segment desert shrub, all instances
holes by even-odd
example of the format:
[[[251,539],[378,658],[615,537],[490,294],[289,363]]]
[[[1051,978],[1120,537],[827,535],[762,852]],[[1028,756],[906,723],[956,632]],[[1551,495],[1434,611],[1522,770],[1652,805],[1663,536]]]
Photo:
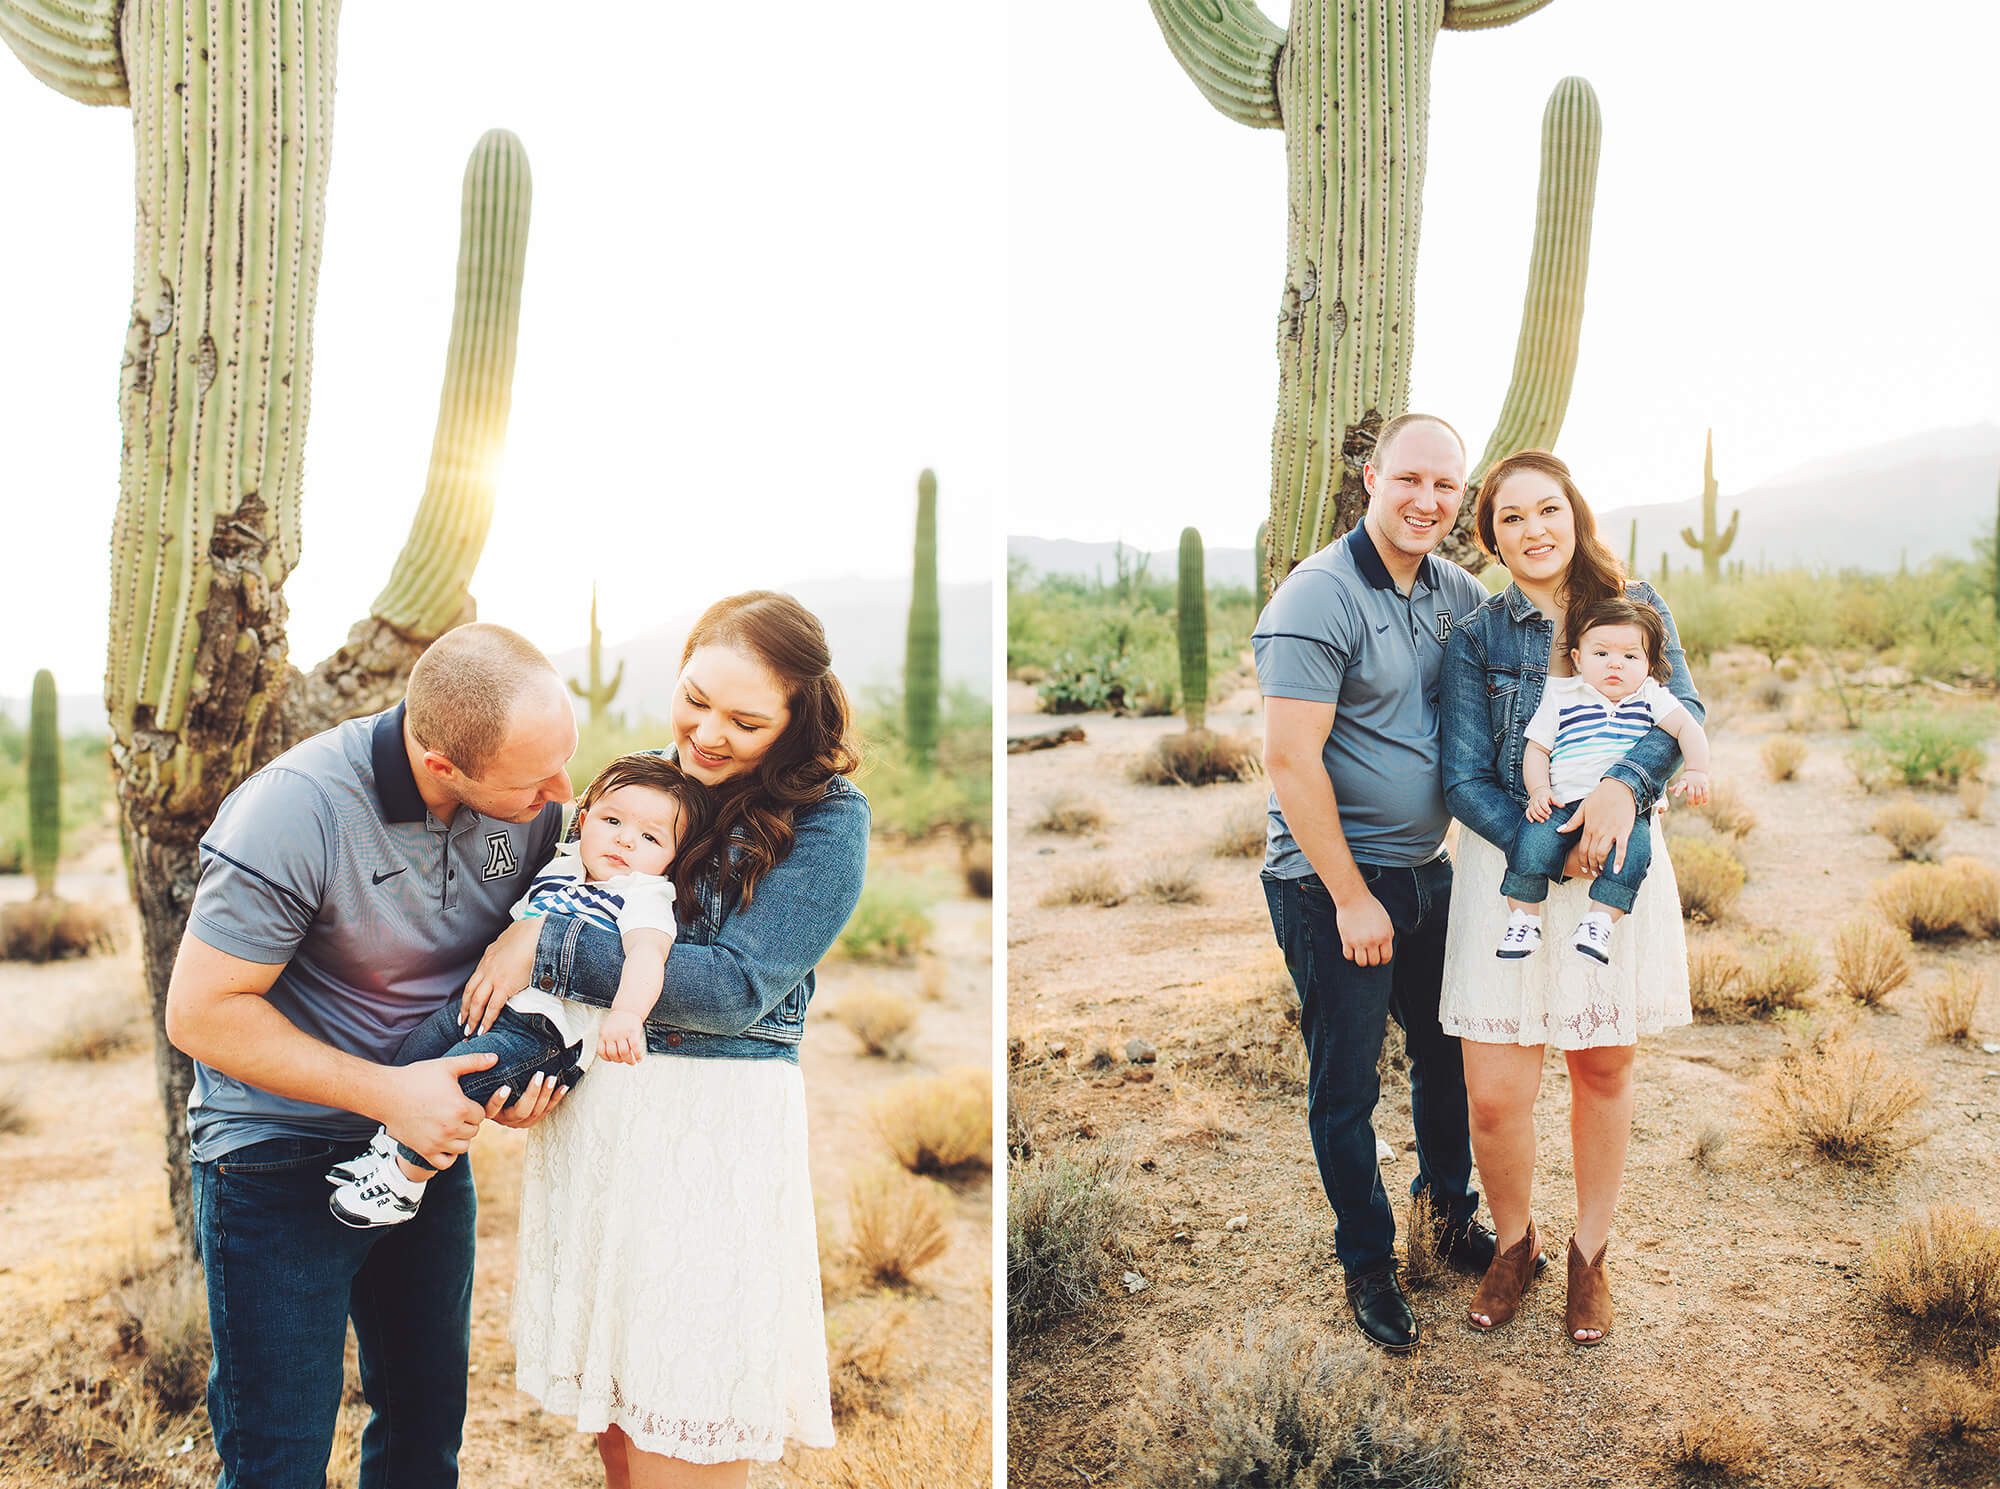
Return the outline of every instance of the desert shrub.
[[[1823,979],[1823,969],[1819,955],[1809,940],[1795,935],[1763,950],[1745,969],[1740,986],[1740,997],[1750,1012],[1766,1017],[1780,1010],[1805,1008],[1810,995]]]
[[[1973,1373],[1968,1375],[1933,1367],[1923,1375],[1918,1409],[1923,1430],[1932,1438],[1947,1443],[1968,1443],[1976,1437],[2000,1431],[2000,1349],[1987,1353]]]
[[[1778,735],[1765,740],[1760,748],[1760,755],[1768,777],[1775,783],[1794,779],[1808,752],[1805,742],[1789,735]]]
[[[1085,905],[1108,908],[1121,904],[1128,895],[1115,871],[1106,863],[1097,863],[1072,871],[1043,894],[1040,903],[1046,907],[1077,906]]]
[[[1032,831],[1066,835],[1079,835],[1099,831],[1105,824],[1104,814],[1097,804],[1074,794],[1065,794],[1052,799],[1030,825]]]
[[[1717,934],[1690,938],[1688,944],[1688,966],[1691,1001],[1696,1014],[1706,1019],[1725,1022],[1742,1019],[1748,1012],[1741,989],[1746,968],[1735,946]]]
[[[969,1404],[928,1402],[910,1404],[892,1415],[871,1415],[843,1431],[835,1447],[813,1453],[809,1481],[820,1489],[992,1489],[992,1424],[990,1413]]]
[[[1678,836],[1671,841],[1670,851],[1684,918],[1715,923],[1732,907],[1746,880],[1748,872],[1735,852],[1719,840]]]
[[[1687,656],[1696,663],[1706,663],[1715,653],[1727,650],[1737,640],[1738,618],[1733,600],[1734,587],[1724,583],[1710,584],[1698,574],[1675,573],[1668,596],[1679,636]]]
[[[176,1264],[136,1279],[116,1295],[121,1315],[118,1326],[121,1345],[140,1359],[139,1379],[149,1397],[165,1412],[177,1414],[189,1411],[204,1400],[211,1349],[206,1291],[197,1269]]]
[[[2000,871],[1979,859],[1968,857],[1955,857],[1945,860],[1942,866],[1947,875],[1960,931],[1966,935],[1988,937],[2000,936]]]
[[[829,1312],[827,1320],[828,1369],[832,1411],[836,1420],[844,1423],[864,1414],[881,1410],[895,1381],[901,1376],[905,1343],[904,1336],[910,1317],[909,1305],[898,1300],[885,1304],[872,1300]]]
[[[968,892],[975,897],[990,900],[993,896],[993,844],[989,838],[977,837],[965,842],[961,850],[961,873]]]
[[[1900,931],[1864,920],[1850,920],[1837,929],[1832,939],[1833,983],[1840,992],[1860,1003],[1873,1006],[1907,981],[1911,971],[1909,937]]]
[[[1139,784],[1193,786],[1248,780],[1262,768],[1254,742],[1204,729],[1166,735],[1132,766],[1132,779]]]
[[[1873,819],[1872,830],[1891,844],[1901,859],[1929,860],[1933,855],[1931,850],[1944,829],[1944,820],[1939,814],[1917,802],[1903,801],[1885,805]]]
[[[947,1199],[940,1185],[888,1169],[865,1169],[851,1180],[848,1196],[851,1242],[854,1257],[865,1275],[885,1285],[911,1282],[915,1274],[943,1254],[950,1242]]]
[[[918,967],[918,992],[922,1002],[935,1003],[944,1001],[950,987],[950,975],[948,965],[942,958],[932,955],[928,955],[920,959]]]
[[[1264,803],[1243,803],[1232,809],[1225,819],[1215,841],[1214,852],[1216,856],[1246,859],[1260,857],[1265,850],[1267,831],[1267,810]]]
[[[1121,1231],[1133,1214],[1125,1164],[1104,1147],[1047,1150],[1011,1168],[1008,1177],[1007,1293],[1009,1330],[1036,1330],[1084,1309],[1097,1299],[1122,1254]]]
[[[112,952],[117,948],[112,907],[48,898],[39,898],[0,905],[0,959],[41,963]]]
[[[1216,1057],[1215,1068],[1222,1077],[1253,1090],[1292,1093],[1304,1092],[1308,1083],[1309,1063],[1304,1041],[1295,1035],[1281,1035],[1273,1040],[1254,1040],[1228,1046]]]
[[[1914,941],[1932,940],[1964,933],[1961,921],[1962,897],[1958,882],[1950,871],[1941,865],[1913,864],[1895,870],[1874,887],[1874,902],[1891,924],[1901,927]]]
[[[1727,1145],[1730,1134],[1726,1126],[1718,1122],[1706,1122],[1698,1129],[1690,1144],[1689,1157],[1698,1167],[1709,1168],[1715,1166],[1717,1157]]]
[[[1708,821],[1715,832],[1740,840],[1748,835],[1757,825],[1757,818],[1740,792],[1724,782],[1715,786],[1707,803],[1694,809]]]
[[[1767,1458],[1763,1436],[1738,1408],[1703,1409],[1676,1425],[1668,1440],[1667,1462],[1686,1482],[1724,1484],[1755,1478]]]
[[[1943,978],[1926,989],[1923,1000],[1930,1036],[1941,1042],[1962,1043],[1969,1039],[1983,989],[1982,978],[1970,968],[1954,966],[1947,969]]]
[[[1438,1244],[1438,1225],[1440,1219],[1427,1189],[1408,1199],[1404,1227],[1405,1263],[1402,1272],[1404,1283],[1411,1289],[1423,1288],[1448,1279],[1450,1272],[1449,1265]]]
[[[1984,780],[1968,777],[1959,781],[1958,798],[1962,815],[1969,820],[1980,820],[1987,804],[1988,788]]]
[[[1183,905],[1199,903],[1203,897],[1199,871],[1190,863],[1168,863],[1154,868],[1141,878],[1138,891],[1146,898],[1162,904]]]
[[[1915,1318],[1950,1329],[1967,1328],[1982,1332],[2000,1330],[2000,1227],[1988,1222],[1963,1205],[1933,1204],[1922,1216],[1909,1219],[1876,1247],[1871,1281],[1876,1295],[1888,1307]]]
[[[1786,708],[1792,694],[1783,679],[1773,673],[1761,677],[1749,687],[1748,696],[1759,709],[1768,712],[1776,712]]]
[[[1985,759],[1984,740],[1988,730],[1976,718],[1910,715],[1870,730],[1866,741],[1856,747],[1852,759],[1857,776],[1865,782],[1893,781],[1909,787],[1932,785],[1956,787],[1963,778],[1981,776]]]
[[[31,1129],[32,1123],[26,1103],[18,1088],[9,1084],[0,1086],[0,1135],[25,1133]]]
[[[1760,1096],[1760,1110],[1772,1135],[1786,1144],[1806,1148],[1830,1160],[1860,1166],[1882,1161],[1907,1144],[1901,1124],[1923,1097],[1922,1083],[1893,1071],[1879,1052],[1836,1032],[1814,1043],[1800,1043],[1775,1062],[1768,1072]]]
[[[843,954],[855,960],[870,962],[906,962],[928,947],[933,928],[928,908],[936,897],[922,881],[894,873],[878,873],[866,879],[857,905],[836,943]]]
[[[832,1010],[832,1016],[855,1036],[870,1055],[903,1059],[907,1053],[906,1037],[916,1022],[918,1009],[912,1000],[892,990],[869,984],[850,989],[841,995]]]
[[[946,1074],[908,1079],[876,1098],[870,1109],[874,1126],[898,1162],[913,1173],[947,1175],[991,1167],[992,1142],[991,1079],[988,1071],[970,1068]]]
[[[992,710],[990,701],[962,686],[953,686],[941,699],[937,736],[930,764],[924,764],[909,747],[905,714],[900,693],[879,689],[857,713],[857,731],[862,741],[863,766],[855,779],[869,797],[873,830],[877,835],[916,840],[939,834],[954,834],[966,840],[992,836]]]
[[[1160,1356],[1143,1378],[1119,1434],[1122,1483],[1134,1489],[1180,1489],[1191,1482],[1190,1464],[1202,1465],[1201,1482],[1216,1489],[1260,1489],[1264,1486],[1328,1489],[1452,1489],[1466,1481],[1464,1434],[1456,1419],[1429,1408],[1417,1409],[1395,1386],[1381,1362],[1347,1334],[1332,1338],[1287,1321],[1265,1326],[1253,1318],[1198,1345]]]
[[[141,1042],[136,1009],[119,1001],[106,1000],[74,1010],[42,1052],[44,1059],[93,1062],[109,1059],[137,1048]]]

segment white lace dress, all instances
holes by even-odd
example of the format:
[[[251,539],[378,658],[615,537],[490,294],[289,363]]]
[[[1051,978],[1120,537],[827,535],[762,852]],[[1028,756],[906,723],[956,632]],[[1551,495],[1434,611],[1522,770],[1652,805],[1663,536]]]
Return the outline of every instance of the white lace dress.
[[[1570,938],[1588,905],[1589,880],[1552,883],[1543,910],[1543,943],[1533,956],[1509,962],[1494,955],[1509,913],[1499,888],[1507,866],[1503,851],[1461,825],[1456,849],[1439,1017],[1444,1032],[1472,1041],[1575,1049],[1634,1044],[1639,1037],[1692,1022],[1684,931],[1672,862],[1656,815],[1652,830],[1652,859],[1631,912],[1615,925],[1611,963],[1604,966],[1570,948]]]
[[[779,1459],[787,1439],[818,1448],[833,1442],[816,1233],[809,1173],[804,1087],[799,1066],[781,1059],[733,1060],[650,1054],[636,1067],[599,1060],[559,1108],[529,1132],[523,1171],[512,1329],[518,1387],[591,1433],[616,1424],[644,1451],[698,1463]]]

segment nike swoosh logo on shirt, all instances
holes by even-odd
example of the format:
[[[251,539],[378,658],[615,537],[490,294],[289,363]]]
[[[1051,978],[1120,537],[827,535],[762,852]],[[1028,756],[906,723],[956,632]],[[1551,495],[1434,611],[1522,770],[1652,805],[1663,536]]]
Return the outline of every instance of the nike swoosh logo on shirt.
[[[377,887],[387,880],[406,871],[405,867],[383,873],[374,873],[373,882]]]
[[[1379,634],[1386,632],[1390,623],[1384,623],[1376,627],[1376,633]]]

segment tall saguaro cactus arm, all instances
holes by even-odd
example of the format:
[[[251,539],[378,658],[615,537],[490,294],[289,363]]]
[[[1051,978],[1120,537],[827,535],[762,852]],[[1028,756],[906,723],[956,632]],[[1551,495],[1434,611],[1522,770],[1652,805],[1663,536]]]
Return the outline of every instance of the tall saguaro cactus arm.
[[[1552,0],[1446,0],[1443,29],[1462,31],[1489,29],[1510,24],[1546,6]]]
[[[602,674],[602,633],[598,623],[596,587],[593,583],[589,622],[589,640],[587,654],[587,686],[573,678],[568,680],[569,689],[589,706],[589,721],[594,724],[599,722],[618,692],[622,682],[624,660],[620,659],[613,675],[607,683]]]
[[[1703,527],[1699,537],[1691,526],[1683,529],[1682,540],[1701,554],[1705,580],[1718,581],[1722,574],[1721,561],[1731,549],[1739,528],[1740,509],[1733,510],[1728,527],[1718,535],[1716,528],[1717,501],[1719,492],[1713,469],[1713,437],[1711,428],[1707,435],[1705,447],[1702,510]]]
[[[1224,115],[1249,127],[1276,128],[1283,126],[1275,73],[1287,34],[1248,0],[1151,0],[1152,8],[1172,53],[1205,97]]]
[[[68,98],[91,105],[125,105],[129,100],[119,41],[119,19],[125,0],[0,0],[0,36],[32,75]]]

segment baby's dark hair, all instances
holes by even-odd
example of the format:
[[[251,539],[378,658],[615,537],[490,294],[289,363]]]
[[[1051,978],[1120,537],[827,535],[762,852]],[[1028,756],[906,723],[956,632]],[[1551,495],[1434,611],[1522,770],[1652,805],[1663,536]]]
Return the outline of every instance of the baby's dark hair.
[[[578,818],[606,793],[628,785],[660,790],[676,797],[681,807],[680,842],[691,841],[712,824],[713,805],[710,793],[704,785],[686,773],[674,759],[666,755],[646,751],[618,756],[605,765],[587,786],[579,802]]]
[[[1665,656],[1666,630],[1659,613],[1649,604],[1619,597],[1593,602],[1570,611],[1567,617],[1566,649],[1572,652],[1580,651],[1584,635],[1592,628],[1623,625],[1635,626],[1642,635],[1650,676],[1663,684],[1670,680],[1671,671]]]

